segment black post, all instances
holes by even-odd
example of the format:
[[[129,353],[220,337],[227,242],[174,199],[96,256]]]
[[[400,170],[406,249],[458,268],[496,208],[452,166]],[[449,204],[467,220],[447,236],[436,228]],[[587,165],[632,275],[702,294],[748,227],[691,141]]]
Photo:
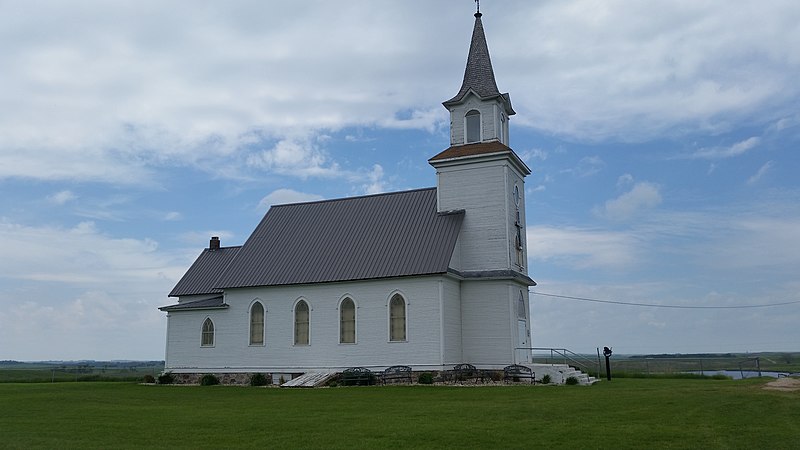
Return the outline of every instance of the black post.
[[[604,347],[604,349],[603,353],[605,357],[606,366],[606,370],[607,380],[611,381],[610,357],[612,354],[612,349],[608,347]]]

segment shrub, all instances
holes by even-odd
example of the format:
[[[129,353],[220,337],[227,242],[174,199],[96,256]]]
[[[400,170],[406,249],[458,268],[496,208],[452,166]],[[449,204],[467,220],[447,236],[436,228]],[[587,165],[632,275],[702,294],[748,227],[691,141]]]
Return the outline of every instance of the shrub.
[[[158,384],[170,384],[174,383],[175,380],[171,372],[165,372],[158,376]]]
[[[283,375],[282,374],[279,378],[279,385],[283,385],[286,381]]]
[[[542,377],[541,382],[543,384],[550,384],[552,381],[551,376],[548,374],[547,374]]]
[[[255,373],[250,376],[249,382],[250,386],[265,386],[271,384],[271,380],[270,380],[262,373]]]
[[[156,382],[156,381],[153,375],[148,374],[143,377],[143,383],[150,384],[152,384]]]
[[[218,385],[220,382],[218,377],[213,374],[205,374],[201,377],[200,381],[200,385],[203,386],[207,386]]]
[[[565,380],[565,384],[568,385],[578,385],[579,383],[578,379],[572,375]]]
[[[418,375],[418,380],[417,380],[419,384],[433,384],[433,374],[429,372],[423,372]]]

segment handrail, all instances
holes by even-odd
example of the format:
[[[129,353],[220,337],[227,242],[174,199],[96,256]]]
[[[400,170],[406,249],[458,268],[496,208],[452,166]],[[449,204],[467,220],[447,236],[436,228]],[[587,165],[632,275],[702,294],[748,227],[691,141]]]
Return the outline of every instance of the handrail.
[[[549,360],[562,359],[565,364],[574,366],[588,373],[594,371],[597,377],[600,378],[601,366],[599,360],[595,362],[592,358],[585,355],[581,355],[564,348],[526,347],[528,348],[518,348],[521,349],[530,350],[531,352],[532,361],[535,361],[535,351],[546,351],[550,352]]]

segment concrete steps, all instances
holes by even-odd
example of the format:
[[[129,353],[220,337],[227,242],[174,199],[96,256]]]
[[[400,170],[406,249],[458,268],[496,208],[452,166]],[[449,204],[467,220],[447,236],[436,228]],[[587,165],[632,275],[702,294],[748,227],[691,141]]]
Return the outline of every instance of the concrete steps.
[[[598,379],[568,365],[564,364],[525,364],[529,367],[536,373],[536,379],[540,380],[546,375],[550,375],[551,383],[556,384],[564,384],[569,377],[575,377],[578,381],[580,385],[590,385],[596,383]]]

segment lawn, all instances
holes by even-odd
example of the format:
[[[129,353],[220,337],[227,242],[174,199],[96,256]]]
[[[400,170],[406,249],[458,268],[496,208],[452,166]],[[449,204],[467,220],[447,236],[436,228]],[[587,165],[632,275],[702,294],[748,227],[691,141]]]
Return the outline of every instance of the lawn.
[[[590,386],[435,387],[431,386],[359,387],[299,390],[249,387],[149,386],[125,383],[76,383],[0,384],[0,448],[229,448],[233,447],[274,448],[532,448],[798,448],[800,432],[800,392],[763,391],[766,379],[724,380],[619,379]]]

